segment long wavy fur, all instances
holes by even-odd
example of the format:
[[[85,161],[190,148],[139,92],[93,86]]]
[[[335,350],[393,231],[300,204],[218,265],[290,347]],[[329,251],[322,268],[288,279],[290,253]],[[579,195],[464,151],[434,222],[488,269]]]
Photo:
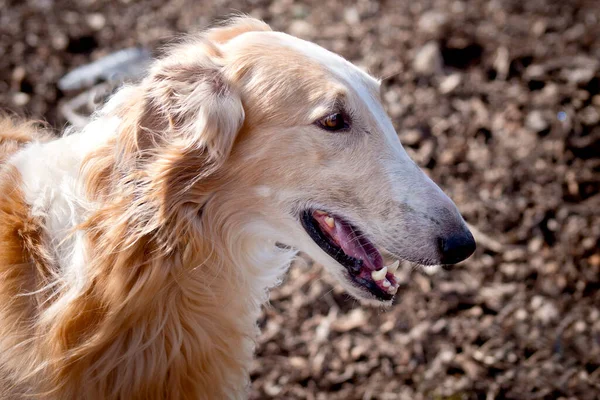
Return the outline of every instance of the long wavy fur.
[[[176,46],[159,61],[142,84],[122,89],[119,95],[126,99],[114,110],[99,112],[96,122],[112,112],[121,119],[117,134],[86,156],[80,171],[87,200],[82,213],[74,229],[63,239],[73,246],[70,256],[86,259],[78,286],[64,281],[59,256],[49,251],[51,238],[45,234],[48,217],[41,209],[33,215],[16,171],[5,164],[0,177],[0,398],[12,399],[210,399],[244,398],[259,306],[266,298],[265,287],[275,282],[294,256],[293,252],[264,244],[269,232],[248,222],[243,199],[220,199],[211,194],[224,178],[223,165],[244,125],[244,113],[239,96],[221,73],[223,56],[216,45],[248,30],[268,30],[267,26],[255,20],[241,18]],[[7,127],[7,119],[0,120],[0,164],[25,143],[47,141],[50,136],[27,125]]]

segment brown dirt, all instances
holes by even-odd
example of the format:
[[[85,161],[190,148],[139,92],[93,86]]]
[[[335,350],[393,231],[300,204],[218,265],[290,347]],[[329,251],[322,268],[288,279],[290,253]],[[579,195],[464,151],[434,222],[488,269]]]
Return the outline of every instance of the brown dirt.
[[[248,12],[271,23],[273,27],[313,40],[384,77],[389,112],[408,151],[455,200],[468,222],[479,230],[477,254],[462,265],[431,276],[408,267],[395,307],[387,311],[360,306],[343,293],[315,264],[297,263],[282,286],[275,290],[260,322],[263,329],[252,374],[252,399],[600,399],[600,65],[600,4],[594,1],[508,0],[309,1],[302,4],[289,0],[207,1],[182,0],[104,1],[72,1],[56,0],[18,1],[0,0],[0,107],[36,118],[43,118],[59,128],[65,122],[57,111],[58,101],[66,96],[57,89],[56,81],[70,69],[118,49],[139,44],[156,48],[175,34],[197,28],[234,11]]]

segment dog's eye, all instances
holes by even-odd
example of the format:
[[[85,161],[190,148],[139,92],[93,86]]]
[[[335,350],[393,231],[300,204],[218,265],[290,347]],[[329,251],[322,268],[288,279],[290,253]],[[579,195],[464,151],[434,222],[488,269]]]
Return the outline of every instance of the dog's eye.
[[[350,128],[348,122],[342,113],[334,113],[318,120],[317,123],[320,127],[328,131],[338,131]]]

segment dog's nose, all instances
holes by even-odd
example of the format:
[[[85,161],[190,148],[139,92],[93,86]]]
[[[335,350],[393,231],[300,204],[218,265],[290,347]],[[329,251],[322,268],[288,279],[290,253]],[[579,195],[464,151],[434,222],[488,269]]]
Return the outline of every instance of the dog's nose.
[[[439,239],[439,243],[441,256],[441,264],[455,264],[464,260],[470,256],[476,250],[476,243],[470,231],[466,229],[459,233],[455,233]]]

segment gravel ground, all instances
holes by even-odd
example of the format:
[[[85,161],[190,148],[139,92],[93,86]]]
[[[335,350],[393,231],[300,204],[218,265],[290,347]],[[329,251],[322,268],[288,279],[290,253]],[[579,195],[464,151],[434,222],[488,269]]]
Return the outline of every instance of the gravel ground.
[[[386,79],[386,103],[406,149],[453,198],[475,231],[479,246],[475,256],[457,267],[430,274],[407,265],[397,302],[389,311],[361,306],[347,296],[307,258],[296,263],[283,285],[274,291],[260,321],[263,329],[252,374],[252,399],[600,399],[600,5],[597,1],[489,0],[308,1],[303,4],[289,0],[213,1],[175,0],[67,1],[59,0],[17,1],[0,0],[0,108],[44,120],[59,128],[65,123],[57,105],[74,94],[60,92],[55,83],[69,70],[119,49],[140,44],[154,50],[178,33],[196,29],[237,10],[262,18],[274,27],[321,44]]]

